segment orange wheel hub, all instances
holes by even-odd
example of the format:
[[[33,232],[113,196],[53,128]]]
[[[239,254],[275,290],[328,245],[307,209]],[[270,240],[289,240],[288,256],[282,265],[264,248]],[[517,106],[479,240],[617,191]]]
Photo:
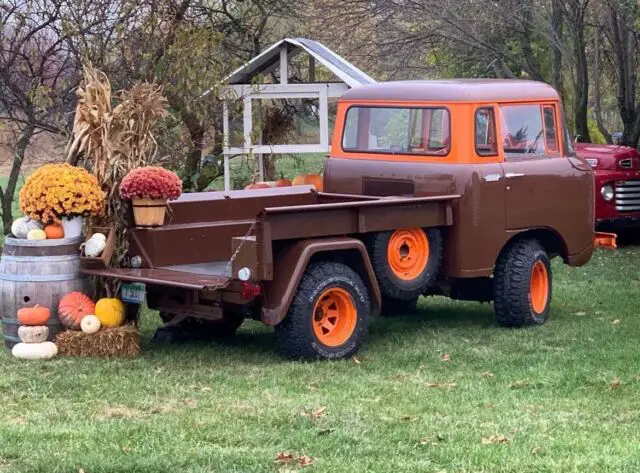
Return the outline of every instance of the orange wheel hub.
[[[319,341],[324,345],[333,347],[342,345],[350,338],[354,331],[357,323],[357,308],[353,298],[347,290],[337,287],[325,290],[319,297],[313,308],[313,327],[314,333]]]
[[[414,229],[405,229],[396,231],[390,236],[387,252],[387,259],[393,274],[400,279],[409,281],[413,280],[422,274],[428,263],[430,251],[428,238],[424,231],[418,227]]]
[[[537,261],[532,268],[530,283],[530,293],[531,305],[535,313],[540,314],[545,310],[548,302],[549,290],[549,280],[547,266],[541,261]]]

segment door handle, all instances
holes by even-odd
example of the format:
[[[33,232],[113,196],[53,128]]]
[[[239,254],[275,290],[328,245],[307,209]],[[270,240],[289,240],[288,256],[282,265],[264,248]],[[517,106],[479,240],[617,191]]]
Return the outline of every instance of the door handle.
[[[506,179],[521,177],[525,176],[525,174],[523,173],[506,173],[505,176]]]

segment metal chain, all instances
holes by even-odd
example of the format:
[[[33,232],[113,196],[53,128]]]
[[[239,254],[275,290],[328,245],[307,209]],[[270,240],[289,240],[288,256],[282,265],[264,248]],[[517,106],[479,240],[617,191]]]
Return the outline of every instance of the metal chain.
[[[252,224],[249,229],[243,237],[241,242],[240,244],[236,249],[234,253],[231,257],[226,267],[227,270],[229,271],[233,262],[236,258],[245,242],[249,236],[250,236],[257,224],[257,218]]]

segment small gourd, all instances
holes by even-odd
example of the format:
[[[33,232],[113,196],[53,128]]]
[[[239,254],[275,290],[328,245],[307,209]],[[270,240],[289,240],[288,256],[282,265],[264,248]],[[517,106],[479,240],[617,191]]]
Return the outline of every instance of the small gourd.
[[[37,305],[33,307],[25,307],[18,310],[17,314],[17,318],[19,322],[23,325],[28,326],[40,326],[46,324],[50,317],[50,312],[49,308]]]
[[[96,233],[84,243],[81,247],[83,250],[85,256],[90,257],[97,257],[101,254],[104,249],[106,245],[106,237],[100,233]]]
[[[43,240],[47,239],[47,236],[44,230],[40,229],[31,229],[27,234],[27,240]]]
[[[26,239],[28,234],[30,230],[38,229],[42,229],[42,225],[37,221],[25,216],[19,218],[14,221],[11,227],[11,231],[13,235],[17,238],[22,239]]]
[[[125,306],[121,300],[113,298],[103,298],[98,301],[95,308],[95,315],[100,321],[102,326],[107,327],[118,327],[124,322],[125,314]]]
[[[65,295],[60,301],[58,308],[59,317],[63,325],[74,330],[79,330],[82,318],[95,313],[95,305],[91,299],[81,292],[76,291]]]
[[[21,341],[25,343],[41,343],[46,341],[48,337],[49,333],[49,328],[46,326],[20,326],[18,329],[18,335]]]
[[[101,326],[100,319],[94,315],[87,315],[81,319],[81,328],[82,332],[89,334],[93,334],[100,330]]]
[[[44,229],[47,239],[60,239],[64,238],[64,229],[62,225],[58,224],[50,224],[46,226],[45,225]]]
[[[13,357],[31,360],[48,359],[55,357],[58,351],[57,347],[54,342],[46,341],[41,343],[19,343],[14,346],[12,350]]]

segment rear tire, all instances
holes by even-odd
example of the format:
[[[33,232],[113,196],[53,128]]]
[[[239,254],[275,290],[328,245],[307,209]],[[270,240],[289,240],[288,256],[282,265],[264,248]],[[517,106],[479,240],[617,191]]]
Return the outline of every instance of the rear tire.
[[[406,299],[395,299],[387,296],[383,296],[382,303],[381,315],[385,317],[393,317],[407,315],[416,312],[418,299],[417,297],[412,299],[404,300]]]
[[[502,326],[511,327],[519,327],[533,325],[541,325],[545,323],[549,314],[552,295],[552,279],[549,259],[543,247],[537,240],[529,239],[514,242],[505,249],[499,258],[494,275],[494,306],[497,323]]]
[[[435,281],[441,266],[443,255],[443,238],[439,228],[412,228],[381,232],[375,234],[369,239],[368,246],[370,256],[382,295],[394,299],[413,300],[424,294]]]
[[[367,324],[370,313],[370,302],[367,288],[357,273],[344,264],[332,262],[319,262],[310,264],[302,277],[296,294],[285,319],[275,327],[278,351],[288,358],[305,360],[338,359],[350,357],[358,351],[365,337]]]

